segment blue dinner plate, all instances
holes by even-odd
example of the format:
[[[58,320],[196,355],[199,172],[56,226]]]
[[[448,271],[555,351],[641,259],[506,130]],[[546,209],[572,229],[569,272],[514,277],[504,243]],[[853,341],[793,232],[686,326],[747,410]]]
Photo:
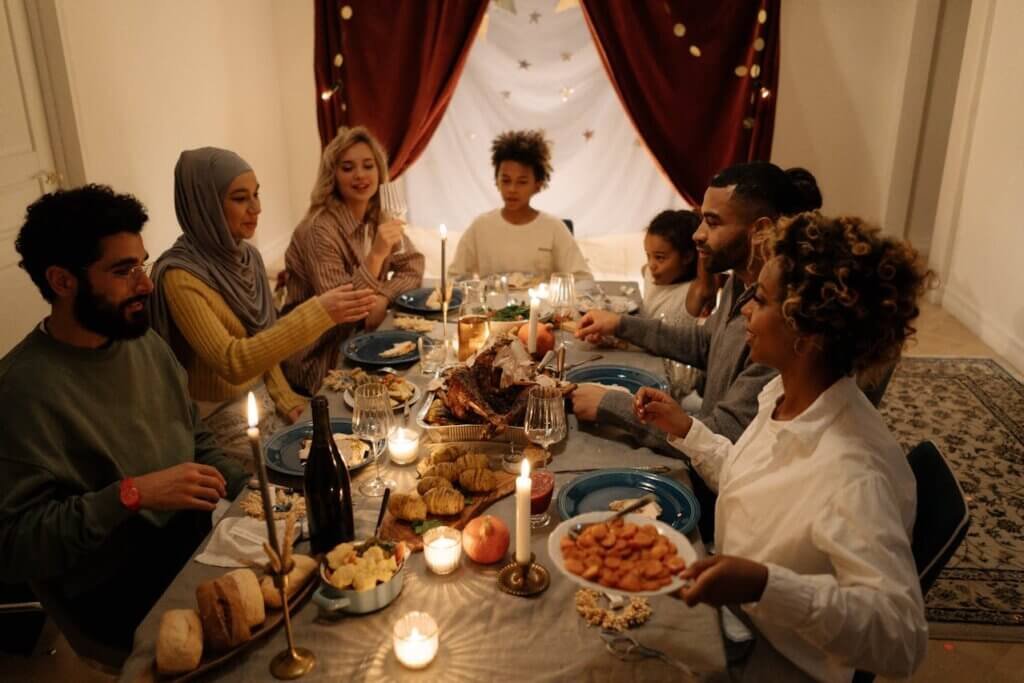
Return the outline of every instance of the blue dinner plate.
[[[423,314],[440,313],[440,308],[431,308],[426,305],[428,299],[434,290],[434,288],[420,288],[405,292],[397,296],[395,300],[396,305],[406,310]],[[449,312],[456,310],[461,304],[463,296],[462,292],[458,287],[454,287],[452,293],[448,308]]]
[[[312,438],[313,430],[312,421],[297,424],[274,435],[267,444],[265,448],[265,454],[266,464],[268,468],[283,474],[293,476],[304,476],[304,465],[298,456],[304,440]],[[352,434],[351,420],[339,418],[331,418],[332,432],[336,434]],[[350,471],[356,471],[368,464],[372,458],[368,456],[363,462],[349,467]]]
[[[625,469],[610,469],[579,476],[559,491],[558,498],[558,508],[563,520],[588,512],[610,511],[609,504],[615,500],[639,498],[650,493],[654,494],[662,510],[658,519],[686,535],[695,528],[700,516],[699,504],[693,493],[675,480],[647,472]]]
[[[416,362],[419,358],[419,352],[416,343],[420,335],[414,332],[401,330],[385,330],[362,334],[349,338],[343,345],[343,353],[351,361],[358,364],[378,366],[398,365]],[[386,358],[379,355],[389,350],[397,343],[411,341],[414,345],[413,350],[401,356]]]
[[[566,375],[566,380],[575,384],[588,383],[595,383],[610,386],[622,386],[635,395],[641,387],[651,387],[668,392],[668,386],[662,378],[645,370],[623,366],[611,365],[592,365],[571,370]]]

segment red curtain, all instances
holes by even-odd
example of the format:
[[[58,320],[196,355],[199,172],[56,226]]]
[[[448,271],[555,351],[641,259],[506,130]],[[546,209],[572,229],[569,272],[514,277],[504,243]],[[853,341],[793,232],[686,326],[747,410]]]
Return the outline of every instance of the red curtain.
[[[779,52],[780,0],[715,0],[711,3],[680,0],[581,0],[584,14],[612,83],[643,140],[680,194],[698,206],[712,174],[736,162],[770,159],[777,89]]]
[[[315,69],[318,122],[322,147],[334,138],[340,126],[366,125],[388,152],[391,178],[397,177],[422,153],[443,115],[461,73],[471,45],[487,7],[487,0],[315,0]]]

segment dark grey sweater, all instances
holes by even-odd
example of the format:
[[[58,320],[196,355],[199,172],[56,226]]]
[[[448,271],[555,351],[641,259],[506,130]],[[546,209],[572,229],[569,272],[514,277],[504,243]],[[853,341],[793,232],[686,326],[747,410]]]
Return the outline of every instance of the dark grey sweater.
[[[778,373],[773,368],[749,362],[749,349],[745,340],[746,320],[739,312],[745,301],[743,283],[732,274],[724,285],[719,306],[702,326],[692,319],[671,321],[623,316],[615,335],[653,353],[705,370],[706,376],[701,410],[693,416],[713,431],[735,442],[757,413],[757,397],[764,385]],[[609,391],[603,398],[598,409],[598,421],[627,430],[644,445],[670,454],[675,451],[668,444],[663,433],[639,422],[633,414],[632,397],[622,392]]]

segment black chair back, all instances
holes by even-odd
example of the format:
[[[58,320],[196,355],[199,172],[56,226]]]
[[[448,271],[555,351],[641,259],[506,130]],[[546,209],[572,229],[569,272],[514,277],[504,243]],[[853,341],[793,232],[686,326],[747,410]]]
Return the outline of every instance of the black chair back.
[[[917,503],[915,523],[911,540],[911,547],[919,578],[922,595],[926,595],[940,573],[966,536],[971,521],[963,492],[947,462],[932,442],[925,440],[908,453],[907,458],[915,477],[917,489]],[[871,683],[875,677],[873,673],[857,670],[853,678],[853,683]]]
[[[570,219],[562,219],[563,223],[564,223],[571,234],[574,234],[574,228],[573,221]]]

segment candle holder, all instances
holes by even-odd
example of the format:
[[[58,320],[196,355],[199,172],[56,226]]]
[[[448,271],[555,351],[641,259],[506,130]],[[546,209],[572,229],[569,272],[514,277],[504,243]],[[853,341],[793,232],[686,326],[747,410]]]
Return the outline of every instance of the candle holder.
[[[281,568],[281,573],[274,572],[272,565],[268,565],[267,571],[272,575],[274,584],[281,594],[283,616],[288,647],[273,658],[270,664],[270,672],[276,678],[282,680],[291,680],[301,677],[313,669],[316,663],[315,655],[308,649],[295,647],[290,620],[290,607],[287,594],[288,579],[287,575],[294,567],[294,562],[289,561],[289,566]]]
[[[462,554],[462,535],[459,530],[446,526],[441,526],[429,530],[423,536],[423,550],[426,563],[429,569],[434,573],[440,575],[450,574],[459,568]]]
[[[550,586],[550,575],[547,569],[535,560],[535,555],[531,553],[529,562],[525,565],[514,560],[502,567],[498,575],[498,585],[503,592],[520,597],[532,597],[545,591]]]
[[[433,661],[437,653],[439,645],[439,629],[436,622],[429,614],[422,612],[409,612],[396,622],[392,632],[393,647],[396,657],[402,665],[407,668],[416,670],[425,668]]]

